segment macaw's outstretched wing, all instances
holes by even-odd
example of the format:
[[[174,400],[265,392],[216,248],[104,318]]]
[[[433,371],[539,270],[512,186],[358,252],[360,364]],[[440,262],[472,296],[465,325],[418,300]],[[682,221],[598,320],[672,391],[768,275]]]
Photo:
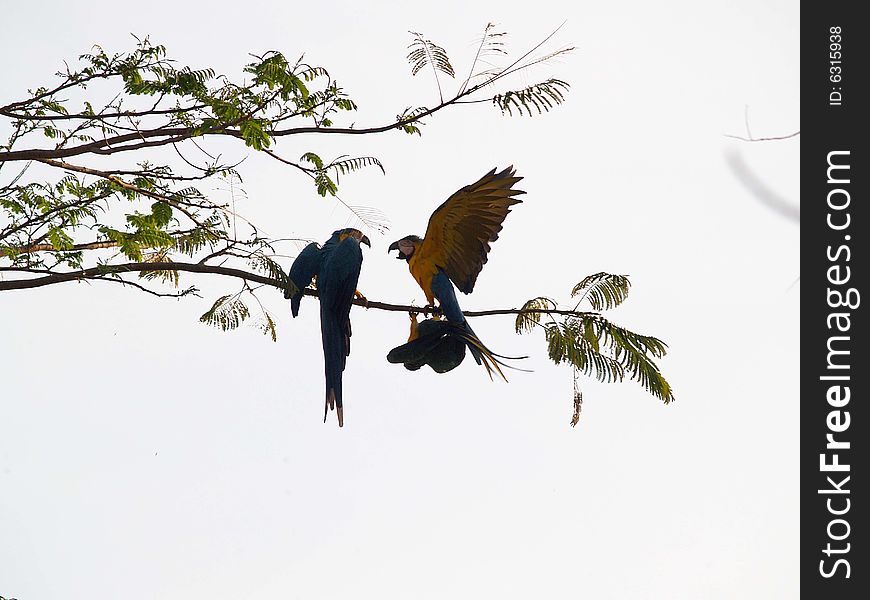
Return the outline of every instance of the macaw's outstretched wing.
[[[323,259],[318,278],[318,289],[320,298],[322,335],[326,383],[326,402],[324,422],[329,409],[336,409],[339,425],[343,427],[342,376],[350,350],[351,325],[349,316],[360,273],[362,261],[362,253],[357,240],[350,236],[335,244],[327,244],[322,250]]]
[[[494,169],[485,175],[480,180],[457,191],[432,213],[416,260],[431,261],[443,270],[462,292],[467,294],[472,291],[479,273],[486,262],[491,242],[495,241],[511,206],[522,201],[513,197],[525,193],[511,187],[523,178],[517,177],[512,166],[498,173]]]
[[[305,247],[299,254],[294,261],[290,269],[288,276],[295,286],[295,290],[289,286],[285,291],[285,298],[291,299],[291,311],[294,318],[298,315],[301,299],[304,294],[303,290],[309,285],[314,277],[318,275],[320,271],[322,258],[320,246],[316,243],[312,242]]]

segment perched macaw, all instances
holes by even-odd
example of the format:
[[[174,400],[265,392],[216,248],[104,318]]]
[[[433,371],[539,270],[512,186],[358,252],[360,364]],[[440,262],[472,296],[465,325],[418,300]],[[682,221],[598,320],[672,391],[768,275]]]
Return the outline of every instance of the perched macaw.
[[[370,240],[360,230],[348,228],[334,232],[329,240],[321,248],[315,243],[309,244],[297,257],[290,269],[289,276],[296,288],[293,293],[288,289],[284,294],[291,299],[291,309],[293,316],[297,316],[304,289],[316,278],[319,297],[326,386],[324,423],[329,410],[336,410],[339,426],[343,425],[342,376],[350,350],[351,325],[349,315],[356,289],[363,259],[360,242],[371,247]]]
[[[438,300],[441,311],[448,321],[463,325],[470,335],[464,341],[478,364],[487,364],[483,357],[493,355],[480,341],[468,325],[457,300],[453,283],[466,295],[472,292],[477,278],[487,260],[490,244],[496,240],[511,206],[522,201],[513,197],[525,193],[512,187],[523,178],[515,176],[514,168],[509,167],[500,172],[493,169],[476,182],[458,190],[432,213],[424,237],[409,235],[391,244],[388,251],[399,250],[398,258],[407,261],[411,273],[422,289],[430,306]],[[458,331],[452,331],[455,338]]]

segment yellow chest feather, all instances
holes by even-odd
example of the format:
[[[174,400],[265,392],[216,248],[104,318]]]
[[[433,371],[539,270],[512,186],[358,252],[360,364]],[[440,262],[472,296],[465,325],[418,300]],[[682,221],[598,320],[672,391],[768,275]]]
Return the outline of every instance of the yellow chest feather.
[[[437,274],[438,268],[431,260],[419,260],[417,255],[413,255],[408,262],[410,272],[421,288],[426,296],[427,300],[430,305],[434,305],[434,296],[431,287],[432,278]]]

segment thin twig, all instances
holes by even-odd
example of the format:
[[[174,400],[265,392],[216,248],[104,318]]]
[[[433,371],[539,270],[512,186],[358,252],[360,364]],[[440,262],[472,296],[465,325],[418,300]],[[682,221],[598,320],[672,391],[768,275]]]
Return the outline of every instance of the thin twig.
[[[725,137],[736,139],[743,141],[750,142],[755,142],[774,141],[791,139],[800,135],[800,129],[790,134],[779,136],[763,137],[759,138],[751,137],[745,137],[727,134],[725,134]]]
[[[122,279],[109,277],[93,277],[94,280],[112,282],[121,284],[125,286],[130,286],[157,297],[168,298],[181,298],[190,295],[201,297],[198,293],[197,288],[191,287],[179,292],[171,293],[165,293],[157,292],[137,283]]]

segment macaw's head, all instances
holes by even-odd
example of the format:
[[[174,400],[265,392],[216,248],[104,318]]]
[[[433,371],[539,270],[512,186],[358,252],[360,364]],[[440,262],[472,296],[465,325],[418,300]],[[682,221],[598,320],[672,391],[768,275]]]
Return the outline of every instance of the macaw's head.
[[[354,228],[344,228],[346,229],[339,230],[333,233],[333,236],[338,236],[338,241],[341,241],[348,237],[351,237],[355,239],[360,243],[371,247],[370,239],[359,230]]]
[[[397,250],[399,251],[397,258],[401,260],[409,260],[422,243],[424,239],[414,235],[410,235],[394,242],[389,246],[388,251]]]

